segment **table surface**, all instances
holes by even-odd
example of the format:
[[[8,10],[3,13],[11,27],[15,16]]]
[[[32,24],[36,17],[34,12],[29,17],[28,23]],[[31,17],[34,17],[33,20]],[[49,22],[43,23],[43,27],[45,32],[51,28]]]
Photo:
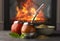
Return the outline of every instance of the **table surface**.
[[[50,37],[46,39],[25,39],[13,38],[10,36],[9,35],[10,31],[0,31],[0,41],[60,41],[60,37],[54,36],[56,37]]]

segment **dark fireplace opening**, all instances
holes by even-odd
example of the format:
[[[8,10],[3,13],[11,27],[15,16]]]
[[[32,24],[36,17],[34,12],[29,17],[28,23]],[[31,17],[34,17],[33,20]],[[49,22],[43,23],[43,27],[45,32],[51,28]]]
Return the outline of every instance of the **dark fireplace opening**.
[[[13,22],[11,21],[11,17],[12,18],[10,14],[11,14],[10,12],[10,7],[11,3],[10,5],[10,0],[4,0],[4,30],[10,30],[11,28],[11,26]],[[56,29],[56,19],[57,13],[56,15],[57,10],[56,12],[57,6],[57,0],[51,0],[51,10],[50,11],[51,17],[47,20],[46,24],[48,25],[55,26],[55,31]],[[15,0],[13,1],[17,2]],[[11,15],[15,15],[13,14]],[[13,4],[13,3],[12,2],[12,4]],[[18,5],[19,5],[19,4],[18,3]],[[15,9],[14,8],[14,10],[15,10]],[[15,13],[16,13],[16,12],[15,11]],[[16,16],[14,16],[14,17],[15,17]]]

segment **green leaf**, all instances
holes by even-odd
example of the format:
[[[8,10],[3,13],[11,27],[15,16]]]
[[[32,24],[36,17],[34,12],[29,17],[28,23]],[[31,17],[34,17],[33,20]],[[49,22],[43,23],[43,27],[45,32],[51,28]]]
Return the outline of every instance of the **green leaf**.
[[[10,32],[12,33],[9,33],[10,36],[14,38],[21,38],[21,39],[25,38],[25,34],[22,34],[20,35],[16,33]]]
[[[21,34],[20,38],[25,38],[25,35],[23,34]]]
[[[19,34],[15,33],[11,33],[13,32],[9,33],[10,36],[15,38],[19,38],[21,36]]]

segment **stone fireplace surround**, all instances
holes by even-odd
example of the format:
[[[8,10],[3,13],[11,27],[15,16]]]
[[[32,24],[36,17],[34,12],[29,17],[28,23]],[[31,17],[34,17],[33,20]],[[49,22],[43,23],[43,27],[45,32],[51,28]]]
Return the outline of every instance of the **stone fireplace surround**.
[[[4,9],[3,11],[4,7],[4,0],[0,0],[0,30],[3,30],[4,26],[4,20],[3,22],[4,18],[3,19],[4,16]]]

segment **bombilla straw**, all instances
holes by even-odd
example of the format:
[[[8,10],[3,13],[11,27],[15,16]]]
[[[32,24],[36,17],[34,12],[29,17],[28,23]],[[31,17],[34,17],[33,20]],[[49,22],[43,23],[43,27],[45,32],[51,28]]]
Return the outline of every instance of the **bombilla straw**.
[[[40,5],[40,6],[36,11],[34,16],[32,20],[32,23],[35,19],[35,18],[38,14],[38,13],[45,4],[44,3]]]

